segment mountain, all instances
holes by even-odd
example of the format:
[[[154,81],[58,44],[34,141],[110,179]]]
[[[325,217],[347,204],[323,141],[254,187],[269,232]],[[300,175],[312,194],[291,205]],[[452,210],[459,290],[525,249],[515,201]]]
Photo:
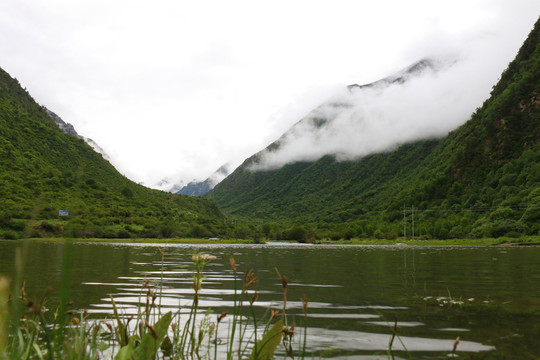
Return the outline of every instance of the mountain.
[[[192,196],[203,196],[216,186],[220,182],[227,177],[230,173],[230,164],[225,164],[217,170],[204,181],[192,181],[175,193]]]
[[[176,193],[184,186],[182,180],[177,180],[170,177],[165,177],[150,186],[149,187],[165,191],[172,193]]]
[[[416,237],[435,238],[540,234],[540,26],[538,21],[516,56],[493,88],[491,95],[472,115],[467,122],[444,137],[436,136],[426,140],[410,141],[356,158],[343,158],[337,153],[294,161],[276,157],[295,137],[295,133],[308,129],[312,138],[322,142],[324,138],[317,136],[321,128],[329,126],[347,112],[348,103],[329,101],[300,121],[269,147],[248,159],[229,176],[207,194],[226,214],[269,224],[282,221],[287,226],[302,224],[305,236],[329,236],[333,238],[357,236],[375,236],[383,238],[412,235],[413,225]],[[423,60],[395,76],[364,86],[352,85],[348,91],[360,91],[408,83],[420,71],[434,71],[430,61]]]
[[[104,158],[109,161],[110,159],[109,155],[93,140],[89,138],[84,137],[78,134],[72,124],[66,122],[59,116],[55,113],[45,107],[43,107],[45,111],[55,122],[60,129],[65,133],[82,139],[89,145],[97,152],[101,154]]]
[[[313,162],[328,154],[335,154],[338,159],[351,160],[369,154],[394,149],[396,143],[406,143],[422,138],[443,136],[453,129],[452,122],[441,121],[442,125],[434,126],[432,118],[427,115],[433,111],[433,105],[426,96],[416,96],[415,92],[423,92],[422,86],[428,86],[442,73],[448,77],[448,70],[457,62],[453,59],[422,59],[394,75],[366,85],[350,85],[313,110],[289,129],[276,141],[247,161],[253,170],[276,168],[299,161]],[[417,106],[424,116],[415,116],[419,119],[412,127],[401,119],[401,124],[392,118],[404,117],[398,110],[400,106],[409,108]],[[427,133],[421,136],[410,129],[414,127]],[[453,100],[445,100],[443,105],[449,107],[455,104]]]
[[[36,103],[17,81],[0,68],[0,238],[50,237],[54,236],[73,237],[127,237],[220,236],[228,231],[222,215],[213,202],[206,199],[188,197],[149,189],[134,183],[120,174],[115,168],[75,133],[71,135],[64,133],[55,122],[58,118]],[[63,129],[71,131],[67,124]]]
[[[403,84],[412,78],[427,71],[431,71],[434,72],[441,68],[444,64],[439,61],[428,58],[424,58],[413,64],[404,69],[396,74],[371,83],[362,85],[354,84],[348,86],[349,91],[353,91],[359,89],[373,88],[380,87],[386,87],[393,84]]]

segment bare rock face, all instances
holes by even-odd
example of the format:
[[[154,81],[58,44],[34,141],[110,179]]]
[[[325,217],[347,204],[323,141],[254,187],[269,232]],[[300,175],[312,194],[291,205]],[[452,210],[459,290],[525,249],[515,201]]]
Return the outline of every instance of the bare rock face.
[[[89,138],[84,137],[78,134],[73,125],[65,122],[62,118],[55,113],[45,107],[43,107],[45,111],[55,122],[60,129],[65,133],[82,139],[96,151],[102,155],[104,159],[109,160],[111,159],[106,152],[93,140]]]
[[[204,181],[193,181],[184,186],[180,190],[174,191],[178,194],[193,196],[204,196],[208,192],[214,188],[214,187],[231,173],[231,169],[229,164],[225,164],[217,170]]]
[[[64,122],[57,114],[44,107],[45,110],[48,115],[54,120],[57,125],[64,133],[80,138],[82,138],[76,131],[73,126],[72,124]]]

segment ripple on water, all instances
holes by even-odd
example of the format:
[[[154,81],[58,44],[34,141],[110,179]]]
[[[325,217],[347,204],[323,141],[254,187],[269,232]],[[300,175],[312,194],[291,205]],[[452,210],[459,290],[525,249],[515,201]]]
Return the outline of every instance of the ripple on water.
[[[309,350],[316,351],[322,351],[329,348],[333,348],[348,351],[383,351],[388,350],[389,342],[391,335],[385,334],[355,331],[332,330],[319,328],[310,328],[308,332],[308,344],[312,344]],[[399,336],[400,341],[394,341],[392,350],[399,351],[405,351],[404,345],[408,352],[414,351],[437,352],[451,352],[454,345],[455,339],[435,339],[423,337],[417,337]],[[495,350],[492,346],[470,341],[460,341],[457,349],[461,352],[478,352]]]
[[[308,317],[319,318],[330,318],[349,319],[369,319],[380,318],[380,315],[370,314],[324,314],[311,313],[307,314]]]
[[[387,328],[392,328],[394,327],[396,323],[393,323],[385,321],[365,321],[367,322],[363,322],[363,324],[375,325],[389,327]],[[397,326],[400,327],[413,327],[424,326],[427,324],[420,322],[397,322]]]

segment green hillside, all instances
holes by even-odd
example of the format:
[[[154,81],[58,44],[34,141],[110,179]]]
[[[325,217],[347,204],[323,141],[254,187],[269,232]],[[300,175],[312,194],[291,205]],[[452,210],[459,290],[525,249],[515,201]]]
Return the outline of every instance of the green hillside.
[[[468,122],[441,140],[432,140],[404,145],[392,152],[372,155],[355,162],[338,162],[330,155],[315,162],[289,164],[277,170],[252,172],[248,170],[249,165],[257,161],[259,154],[254,155],[207,195],[227,214],[266,223],[281,222],[289,226],[296,224],[314,230],[315,236],[347,237],[356,236],[373,236],[393,238],[411,232],[414,217],[415,236],[429,238],[539,234],[540,228],[540,21],[533,30],[492,91],[491,96],[472,116]]]
[[[63,133],[45,112],[16,81],[0,68],[0,238],[65,236],[76,237],[128,237],[137,236],[160,237],[183,236],[216,236],[224,231],[223,216],[214,204],[209,200],[171,194],[146,188],[136,184],[118,173],[115,168],[81,139]],[[59,218],[60,209],[69,211],[70,216]]]

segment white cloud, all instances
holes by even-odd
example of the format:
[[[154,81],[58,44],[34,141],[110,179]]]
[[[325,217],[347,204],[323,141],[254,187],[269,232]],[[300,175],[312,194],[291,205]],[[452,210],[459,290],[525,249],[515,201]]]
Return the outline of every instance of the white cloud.
[[[183,2],[163,0],[153,2],[89,0],[26,0],[0,2],[0,65],[23,84],[37,100],[74,125],[79,133],[96,141],[112,158],[113,164],[132,179],[151,184],[166,176],[188,182],[194,178],[203,179],[225,162],[240,163],[244,158],[263,148],[324,99],[332,95],[338,85],[374,81],[423,57],[443,52],[448,46],[467,56],[461,45],[495,36],[496,49],[486,49],[486,63],[499,66],[481,86],[491,86],[500,72],[515,53],[540,13],[540,3],[531,0],[507,1],[430,1],[426,0],[362,2],[354,0],[320,1],[219,1]]]
[[[262,152],[259,161],[251,167],[255,169],[276,168],[297,161],[314,161],[328,154],[334,154],[338,160],[354,160],[373,153],[390,151],[402,144],[422,139],[443,137],[470,118],[471,113],[487,98],[496,78],[506,64],[493,56],[500,37],[493,34],[460,44],[459,48],[446,48],[444,53],[431,60],[430,65],[422,71],[409,75],[405,82],[385,82],[366,87],[343,88],[331,98],[311,112],[300,122],[293,127],[280,138],[278,148]]]

